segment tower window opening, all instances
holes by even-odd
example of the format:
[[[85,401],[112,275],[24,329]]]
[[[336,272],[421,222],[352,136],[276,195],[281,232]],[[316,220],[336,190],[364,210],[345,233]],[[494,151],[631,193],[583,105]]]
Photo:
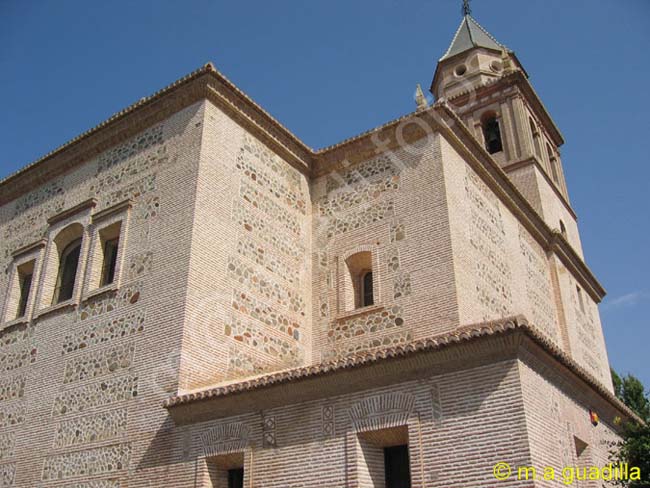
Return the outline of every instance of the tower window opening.
[[[52,301],[52,304],[56,304],[72,299],[75,286],[81,251],[83,231],[83,228],[78,222],[70,225],[61,231],[54,240],[58,254],[57,273]]]
[[[114,281],[117,257],[117,253],[119,241],[119,238],[115,238],[110,240],[105,241],[103,247],[104,256],[102,272],[100,286],[108,285]]]
[[[581,312],[585,313],[585,306],[581,288],[578,286],[576,286],[576,291],[579,305]]]
[[[362,300],[361,307],[369,306],[374,304],[373,283],[373,275],[372,271],[367,271],[362,275],[361,285],[362,289],[361,292]]]
[[[532,135],[535,154],[540,158],[541,158],[541,152],[540,148],[539,137],[540,137],[539,132],[532,118],[529,118],[529,122]]]
[[[105,286],[114,282],[116,277],[116,273],[121,227],[121,222],[117,222],[99,231],[99,235],[101,250],[101,255],[102,265],[99,286]]]
[[[486,149],[491,155],[502,151],[503,147],[499,123],[495,114],[491,113],[483,117],[482,126]]]

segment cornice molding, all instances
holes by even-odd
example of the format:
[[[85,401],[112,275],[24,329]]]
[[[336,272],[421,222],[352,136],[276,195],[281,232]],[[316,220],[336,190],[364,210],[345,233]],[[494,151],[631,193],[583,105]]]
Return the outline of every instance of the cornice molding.
[[[575,212],[572,208],[569,202],[557,186],[551,179],[543,167],[536,155],[535,155],[510,163],[501,168],[507,173],[532,165],[537,168],[553,191],[563,204],[565,208],[576,221],[578,220],[577,214]]]
[[[574,275],[596,303],[600,302],[606,293],[604,289],[582,259],[562,237],[558,238],[559,233],[551,229],[515,186],[498,164],[479,143],[453,109],[443,102],[433,106],[433,110],[439,111],[440,116],[433,119],[448,141],[465,156],[465,159],[482,178],[485,183],[493,190],[547,252],[555,252],[563,263]],[[455,123],[441,123],[442,120],[449,120]]]
[[[28,254],[34,251],[43,247],[47,244],[47,239],[40,239],[32,243],[26,245],[13,251],[11,255],[15,259],[23,255]]]
[[[110,217],[119,213],[124,212],[132,208],[133,202],[134,201],[130,199],[126,199],[100,211],[92,214],[91,219],[92,224],[95,224]]]
[[[53,225],[90,208],[94,208],[97,204],[97,199],[93,198],[89,198],[70,208],[64,210],[48,218],[46,222],[50,225]]]

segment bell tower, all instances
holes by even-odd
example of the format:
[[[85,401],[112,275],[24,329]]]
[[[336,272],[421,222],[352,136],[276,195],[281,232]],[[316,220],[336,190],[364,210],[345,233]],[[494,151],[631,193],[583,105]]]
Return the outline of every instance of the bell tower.
[[[580,256],[582,255],[575,214],[570,205],[559,149],[564,139],[530,83],[528,74],[514,52],[499,42],[472,17],[468,0],[464,0],[462,20],[449,47],[438,62],[430,89],[437,101],[445,101],[461,118],[479,142],[507,174],[518,189],[551,228],[558,230]]]

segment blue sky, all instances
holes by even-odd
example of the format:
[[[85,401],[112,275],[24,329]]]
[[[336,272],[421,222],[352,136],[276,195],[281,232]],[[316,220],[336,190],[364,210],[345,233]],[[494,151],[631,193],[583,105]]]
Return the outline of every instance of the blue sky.
[[[438,58],[444,53],[460,20],[461,0],[333,0],[304,2],[284,0],[239,2],[210,0],[91,2],[87,0],[44,1],[0,0],[0,178],[36,159],[127,106],[211,60],[230,79],[313,148],[329,145],[414,110],[413,93],[416,83],[428,88]],[[611,362],[618,371],[635,373],[650,388],[650,319],[649,246],[650,117],[650,57],[650,3],[646,0],[473,0],[473,15],[500,41],[515,51],[567,141],[561,151],[572,204],[577,213],[587,262],[609,292],[600,308]]]

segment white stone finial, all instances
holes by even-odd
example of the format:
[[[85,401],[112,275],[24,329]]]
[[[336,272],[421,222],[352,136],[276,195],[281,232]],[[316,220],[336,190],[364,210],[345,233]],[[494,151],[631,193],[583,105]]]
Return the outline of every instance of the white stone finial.
[[[417,110],[423,110],[427,108],[428,106],[428,102],[425,96],[419,83],[416,85],[415,99],[417,107]]]

